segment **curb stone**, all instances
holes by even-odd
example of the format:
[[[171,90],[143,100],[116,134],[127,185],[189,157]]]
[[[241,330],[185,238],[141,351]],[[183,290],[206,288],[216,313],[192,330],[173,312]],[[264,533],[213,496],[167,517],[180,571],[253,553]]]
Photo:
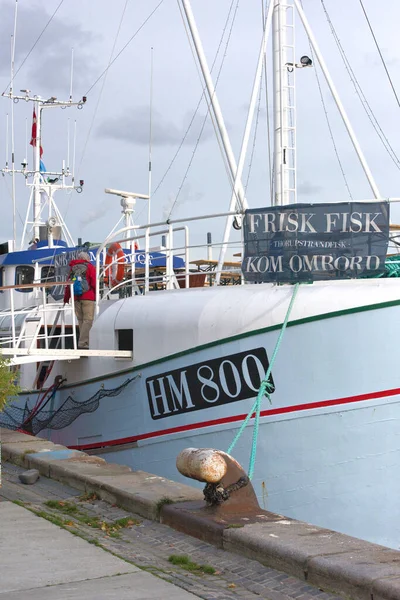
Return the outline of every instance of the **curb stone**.
[[[42,439],[0,428],[3,458],[29,469],[37,469],[41,475],[54,479],[88,493],[96,493],[101,499],[149,519],[160,521],[171,527],[219,547],[253,559],[268,567],[277,569],[332,593],[340,594],[355,600],[400,600],[400,552],[335,532],[261,510],[259,515],[252,519],[234,515],[230,518],[216,518],[203,508],[203,495],[199,489],[140,471],[132,471],[129,467],[105,462],[102,458],[75,451]]]

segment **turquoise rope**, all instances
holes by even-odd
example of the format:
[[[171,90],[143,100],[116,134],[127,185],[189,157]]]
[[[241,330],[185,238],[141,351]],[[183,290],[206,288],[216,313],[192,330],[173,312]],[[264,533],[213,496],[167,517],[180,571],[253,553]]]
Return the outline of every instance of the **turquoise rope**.
[[[265,394],[271,404],[270,394],[272,391],[272,386],[268,380],[283,338],[283,337],[293,306],[299,287],[299,283],[297,283],[294,288],[291,300],[277,341],[265,376],[260,386],[256,400],[253,406],[243,422],[233,441],[228,449],[227,453],[230,454],[241,436],[249,421],[252,415],[255,413],[255,418],[253,432],[253,436],[248,475],[250,480],[252,479],[254,472],[256,456],[260,416],[262,399]]]

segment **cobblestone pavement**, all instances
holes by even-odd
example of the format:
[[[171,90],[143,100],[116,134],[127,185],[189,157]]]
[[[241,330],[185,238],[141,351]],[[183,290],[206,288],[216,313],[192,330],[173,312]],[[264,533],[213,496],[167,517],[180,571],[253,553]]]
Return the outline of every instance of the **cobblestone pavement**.
[[[257,562],[214,547],[159,523],[147,520],[99,500],[82,496],[80,492],[49,479],[42,477],[32,486],[21,485],[17,475],[24,470],[9,463],[4,463],[2,471],[2,486],[0,490],[0,499],[15,501],[89,541],[180,587],[205,600],[254,600],[258,598],[273,600],[341,600],[340,596],[333,596],[281,572],[263,566]],[[195,565],[207,565],[216,570],[214,574],[189,571],[168,561],[170,555],[187,556]]]

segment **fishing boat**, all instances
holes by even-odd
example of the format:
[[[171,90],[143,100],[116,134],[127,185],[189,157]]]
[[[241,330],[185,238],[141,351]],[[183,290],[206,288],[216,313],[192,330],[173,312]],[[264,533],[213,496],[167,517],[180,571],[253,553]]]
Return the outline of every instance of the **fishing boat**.
[[[67,169],[47,174],[40,167],[40,119],[47,106],[73,106],[72,101],[45,100],[26,94],[20,98],[34,101],[37,124],[34,144],[32,244],[36,247],[18,252],[7,246],[0,258],[2,273],[0,328],[2,351],[19,373],[22,392],[0,415],[0,425],[39,434],[58,443],[175,480],[182,479],[175,467],[176,456],[186,447],[214,448],[230,452],[243,466],[251,459],[252,484],[263,508],[395,548],[399,547],[400,525],[395,504],[400,490],[397,472],[399,459],[400,378],[396,353],[399,329],[400,282],[396,257],[384,258],[388,252],[390,200],[381,196],[351,126],[299,0],[271,0],[267,10],[241,151],[236,163],[189,1],[180,2],[204,79],[205,90],[227,164],[232,190],[229,210],[203,216],[135,224],[132,215],[136,199],[145,196],[134,192],[106,189],[120,198],[125,222],[101,243],[88,249],[97,273],[96,316],[90,334],[90,349],[79,349],[73,306],[63,306],[63,292],[68,282],[68,263],[82,247],[71,242],[52,199],[56,184],[66,186]],[[312,66],[317,59],[334,97],[372,191],[372,200],[324,205],[296,205],[296,166],[294,80],[295,72]],[[273,44],[274,96],[274,187],[270,207],[249,208],[241,182],[270,32]],[[192,258],[200,249],[190,241],[190,225],[218,219],[226,223],[217,258]],[[313,48],[313,57],[295,57],[293,12],[297,11]],[[239,261],[227,256],[231,230],[243,231]],[[255,403],[263,384],[262,405]],[[364,234],[360,251],[357,234]],[[50,209],[43,222],[44,206]],[[336,254],[345,246],[349,252]]]

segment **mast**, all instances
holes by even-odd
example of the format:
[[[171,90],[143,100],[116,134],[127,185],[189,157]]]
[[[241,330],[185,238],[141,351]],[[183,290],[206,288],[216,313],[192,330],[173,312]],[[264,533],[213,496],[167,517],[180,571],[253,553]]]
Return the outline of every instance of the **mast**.
[[[294,20],[294,7],[290,0],[273,0],[274,4],[272,28],[273,28],[273,69],[274,91],[274,172],[275,186],[272,201],[272,205],[283,205],[295,203],[297,199],[296,186],[295,105],[295,67]]]
[[[86,96],[77,102],[67,101],[59,101],[54,96],[46,100],[38,96],[30,96],[30,90],[21,90],[24,95],[14,94],[11,88],[8,93],[2,95],[9,98],[13,105],[21,100],[34,103],[34,111],[35,121],[32,133],[32,140],[34,160],[32,169],[28,171],[25,157],[21,164],[22,168],[16,169],[12,158],[11,170],[7,163],[2,172],[14,176],[18,173],[25,177],[26,186],[30,188],[31,192],[22,234],[20,249],[23,250],[29,227],[32,232],[32,240],[40,239],[40,230],[42,226],[47,227],[47,238],[49,247],[53,246],[54,235],[62,232],[67,243],[74,246],[74,241],[60,212],[54,200],[54,193],[59,190],[74,189],[78,192],[82,192],[84,181],[80,180],[79,185],[75,185],[73,175],[63,161],[62,169],[58,171],[46,171],[44,176],[41,170],[41,139],[43,110],[51,108],[65,108],[73,106],[82,108],[86,101]],[[72,181],[69,185],[65,179],[72,176]],[[28,182],[29,177],[33,178],[32,183]],[[45,215],[45,208],[49,209]]]

